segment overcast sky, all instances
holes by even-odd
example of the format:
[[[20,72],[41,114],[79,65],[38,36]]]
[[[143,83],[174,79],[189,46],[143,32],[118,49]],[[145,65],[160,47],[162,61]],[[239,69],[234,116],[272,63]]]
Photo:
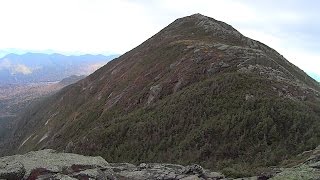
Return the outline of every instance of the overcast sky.
[[[320,14],[319,9],[320,1],[312,0],[263,0],[245,0],[239,1],[229,0],[104,0],[0,0],[0,51],[10,48],[42,51],[51,50],[59,52],[90,53],[123,53],[135,47],[173,21],[177,18],[197,13],[203,14],[225,22],[231,25],[247,36],[260,41],[275,49],[282,54],[290,61],[315,77],[320,75]]]

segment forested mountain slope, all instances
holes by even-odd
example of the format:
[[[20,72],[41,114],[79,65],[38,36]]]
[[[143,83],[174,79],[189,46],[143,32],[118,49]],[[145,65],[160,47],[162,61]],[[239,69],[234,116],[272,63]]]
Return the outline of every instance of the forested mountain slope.
[[[230,173],[235,169],[245,173],[251,173],[265,167],[285,163],[301,152],[315,148],[320,142],[320,89],[318,83],[274,50],[259,42],[246,37],[227,24],[199,14],[177,19],[177,20],[137,47],[109,63],[81,81],[65,88],[55,95],[32,107],[18,119],[19,123],[8,146],[9,152],[24,152],[38,149],[49,148],[92,155],[102,155],[107,161],[118,162],[165,162],[185,164],[197,163],[209,169],[219,168]]]

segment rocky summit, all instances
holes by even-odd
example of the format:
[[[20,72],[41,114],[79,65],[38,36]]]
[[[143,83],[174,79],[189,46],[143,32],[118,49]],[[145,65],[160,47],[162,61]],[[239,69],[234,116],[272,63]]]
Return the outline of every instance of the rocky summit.
[[[15,127],[6,143],[0,144],[2,153],[7,155],[45,149],[53,149],[63,152],[76,153],[93,156],[100,156],[111,162],[126,162],[136,164],[147,162],[174,163],[183,165],[198,164],[207,169],[213,169],[222,173],[229,177],[247,177],[257,175],[272,167],[294,167],[307,159],[299,154],[310,151],[320,145],[320,88],[318,83],[276,51],[262,43],[246,37],[228,24],[200,14],[195,14],[176,20],[140,45],[112,61],[84,79],[63,89],[54,95],[28,107],[25,112],[17,117]]]
[[[229,178],[218,172],[213,172],[205,169],[198,165],[193,165],[185,166],[173,164],[148,163],[142,163],[137,166],[129,163],[109,163],[101,157],[91,157],[68,153],[57,153],[56,151],[49,149],[32,152],[22,155],[9,156],[0,158],[0,179],[14,180],[21,179],[33,180],[37,179],[41,180],[48,179],[78,179],[117,180],[140,180],[147,179],[180,180],[231,180],[234,178]],[[272,172],[265,173],[254,177],[240,178],[237,180],[262,180],[271,178],[275,180],[296,179],[314,180],[319,179],[320,175],[320,146],[312,152],[310,158],[305,162],[295,167],[291,168],[274,169]]]

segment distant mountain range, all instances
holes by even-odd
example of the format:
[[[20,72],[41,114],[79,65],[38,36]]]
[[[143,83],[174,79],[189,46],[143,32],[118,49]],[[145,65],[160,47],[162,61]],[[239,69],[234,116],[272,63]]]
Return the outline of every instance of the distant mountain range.
[[[91,73],[119,55],[112,55],[108,56],[100,55],[88,55],[70,56],[54,53],[56,54],[29,53],[20,55],[16,54],[8,54],[0,59],[0,84],[10,84],[31,83],[46,82],[59,81],[63,79],[72,75],[87,75]]]
[[[108,56],[112,54],[116,54],[105,51],[107,52],[93,53],[88,52],[84,53],[80,51],[61,51],[49,49],[43,50],[34,50],[28,49],[10,48],[1,48],[0,51],[0,58],[2,58],[7,55],[9,54],[13,54],[22,55],[27,53],[31,53],[48,54],[55,54],[71,55],[78,56],[86,54],[91,54],[95,55],[100,54],[107,56]]]

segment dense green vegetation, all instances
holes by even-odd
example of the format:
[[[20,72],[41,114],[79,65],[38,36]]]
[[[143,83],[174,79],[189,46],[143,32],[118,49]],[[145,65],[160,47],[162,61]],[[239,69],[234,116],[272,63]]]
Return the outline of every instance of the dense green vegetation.
[[[272,91],[272,84],[276,87],[277,83],[254,76],[234,73],[236,74],[226,74],[197,83],[165,98],[156,103],[152,107],[142,108],[124,116],[110,118],[112,113],[117,111],[116,107],[100,119],[104,124],[105,128],[98,131],[91,131],[91,134],[86,134],[89,139],[94,138],[104,146],[94,154],[102,154],[109,162],[124,162],[129,161],[134,163],[145,162],[167,162],[187,164],[198,163],[208,168],[221,170],[225,173],[237,176],[248,175],[255,173],[261,168],[277,165],[284,160],[289,159],[302,151],[312,149],[320,143],[320,104],[308,105],[302,102],[280,97]],[[253,95],[251,99],[246,100],[246,94]],[[82,153],[90,153],[86,147]]]
[[[10,122],[11,120],[12,122],[13,118],[14,117],[8,116],[2,116],[4,117],[0,117],[0,142],[1,142],[10,129],[9,130]]]

